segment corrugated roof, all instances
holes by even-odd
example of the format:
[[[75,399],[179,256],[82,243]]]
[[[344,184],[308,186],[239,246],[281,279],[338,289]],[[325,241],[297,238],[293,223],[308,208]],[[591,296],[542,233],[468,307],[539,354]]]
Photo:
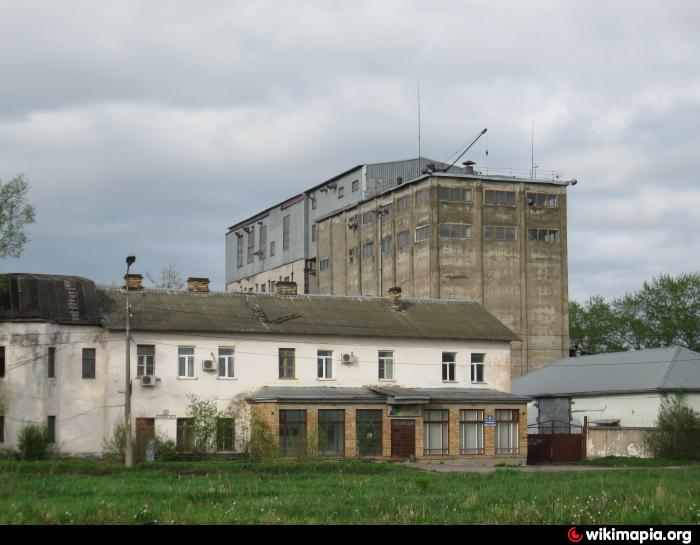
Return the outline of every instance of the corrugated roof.
[[[6,290],[0,290],[0,321],[47,321],[64,324],[81,325],[100,325],[100,317],[96,301],[95,284],[90,280],[76,276],[50,275],[23,273],[10,273],[6,275],[8,285]]]
[[[156,290],[130,291],[132,311],[131,326],[133,330],[171,332],[243,333],[379,337],[500,341],[519,340],[514,333],[479,305],[471,301],[419,299],[403,299],[404,311],[396,312],[389,307],[386,298],[306,295],[287,296],[230,292],[193,293]],[[97,288],[98,305],[103,316],[103,325],[110,330],[124,330],[125,290],[112,288]]]
[[[369,386],[361,388],[320,386],[316,387],[287,387],[265,386],[257,390],[246,399],[255,402],[317,402],[392,403],[463,402],[483,402],[522,403],[527,402],[530,398],[492,390],[472,388],[421,388],[383,387]]]
[[[673,347],[592,355],[562,359],[546,367],[513,380],[512,389],[514,393],[529,395],[535,397],[551,397],[571,394],[588,395],[647,391],[700,390],[700,354],[682,347]]]

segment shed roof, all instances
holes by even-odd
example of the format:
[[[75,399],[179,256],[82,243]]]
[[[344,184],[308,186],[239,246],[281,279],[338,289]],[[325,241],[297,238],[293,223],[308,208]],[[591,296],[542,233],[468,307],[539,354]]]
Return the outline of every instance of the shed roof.
[[[247,397],[247,401],[256,402],[301,403],[305,402],[326,403],[376,403],[399,404],[425,404],[431,402],[467,402],[525,403],[531,399],[526,396],[519,396],[494,390],[477,388],[415,388],[366,386],[361,388],[320,386],[316,387],[286,387],[266,386],[260,388]]]
[[[437,339],[499,341],[519,340],[517,336],[496,318],[475,302],[460,300],[403,299],[404,310],[397,312],[391,309],[386,298],[359,296],[341,296],[260,294],[229,292],[196,293],[177,291],[151,290],[137,290],[129,294],[132,311],[131,328],[135,330],[170,332],[245,333]],[[105,328],[112,330],[120,330],[125,328],[125,290],[113,288],[97,288],[97,298]]]
[[[555,397],[573,395],[600,395],[655,391],[700,390],[700,354],[682,347],[674,346],[663,348],[582,356],[562,359],[546,367],[513,380],[511,389],[515,393],[529,395],[535,397]]]
[[[5,276],[7,283],[6,289],[0,290],[0,321],[48,321],[61,324],[82,325],[100,325],[100,317],[96,301],[95,284],[90,280],[77,276],[52,275],[25,273],[10,273]]]

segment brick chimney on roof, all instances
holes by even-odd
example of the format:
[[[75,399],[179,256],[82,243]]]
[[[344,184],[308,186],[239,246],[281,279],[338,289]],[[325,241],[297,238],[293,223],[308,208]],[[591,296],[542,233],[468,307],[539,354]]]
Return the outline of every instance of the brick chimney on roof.
[[[187,280],[187,292],[204,293],[209,293],[209,279],[201,277],[188,277]]]
[[[388,301],[391,309],[395,311],[399,311],[403,310],[402,301],[402,287],[391,287],[388,291]]]
[[[297,295],[297,286],[296,282],[288,281],[277,281],[275,284],[275,289],[277,294],[282,295]]]
[[[130,273],[124,276],[125,282],[125,288],[127,288],[131,291],[132,290],[139,290],[143,289],[142,280],[143,280],[143,276],[139,274]]]

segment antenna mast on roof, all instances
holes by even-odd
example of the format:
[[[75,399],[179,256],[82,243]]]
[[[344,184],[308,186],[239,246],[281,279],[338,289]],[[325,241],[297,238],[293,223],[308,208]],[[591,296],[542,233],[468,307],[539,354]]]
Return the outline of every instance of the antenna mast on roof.
[[[420,84],[418,79],[417,90],[417,94],[418,116],[418,161],[419,159],[418,172],[420,173],[422,169],[421,158],[421,122],[420,99]]]

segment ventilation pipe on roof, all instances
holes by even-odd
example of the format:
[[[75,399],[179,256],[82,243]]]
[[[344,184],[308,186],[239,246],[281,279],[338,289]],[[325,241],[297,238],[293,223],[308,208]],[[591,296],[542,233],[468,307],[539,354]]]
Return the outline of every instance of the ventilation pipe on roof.
[[[403,310],[402,301],[402,287],[393,287],[388,289],[388,301],[390,306],[392,310],[397,311]]]

